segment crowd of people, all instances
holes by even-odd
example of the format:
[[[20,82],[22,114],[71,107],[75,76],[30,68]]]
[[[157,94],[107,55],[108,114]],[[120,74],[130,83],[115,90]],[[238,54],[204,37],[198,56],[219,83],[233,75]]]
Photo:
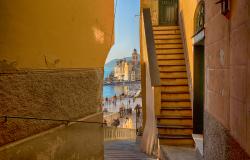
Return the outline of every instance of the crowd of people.
[[[135,103],[136,98],[133,96],[129,96],[123,93],[124,94],[118,95],[120,96],[115,95],[112,97],[107,97],[104,99],[103,100],[103,106],[111,106],[109,105],[117,106],[117,102],[120,101],[120,102],[124,100],[124,99],[128,99],[128,105],[132,104],[130,103]]]
[[[109,120],[109,125],[116,127],[128,128],[133,126],[133,122],[135,119],[133,120],[133,110],[135,111],[136,117],[140,117],[141,111],[141,105],[139,104],[138,103],[135,96],[129,96],[125,94],[118,95],[120,96],[115,95],[111,97],[107,97],[103,98],[103,111],[106,112],[110,111],[112,112],[119,113],[119,117],[115,118],[110,121]],[[105,119],[104,123],[108,122]]]
[[[132,107],[128,107],[127,109],[123,103],[122,104],[119,109],[120,118],[123,118],[125,116],[132,115]]]

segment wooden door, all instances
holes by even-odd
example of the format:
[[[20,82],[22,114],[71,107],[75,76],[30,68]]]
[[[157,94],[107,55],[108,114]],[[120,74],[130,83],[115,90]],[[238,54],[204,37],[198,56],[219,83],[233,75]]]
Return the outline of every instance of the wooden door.
[[[159,24],[162,25],[177,25],[178,23],[178,0],[159,0]]]

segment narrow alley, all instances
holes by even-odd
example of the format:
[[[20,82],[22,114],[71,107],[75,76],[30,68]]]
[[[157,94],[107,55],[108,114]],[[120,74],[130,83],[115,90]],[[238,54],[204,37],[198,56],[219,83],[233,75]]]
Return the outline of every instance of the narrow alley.
[[[0,0],[0,160],[188,160],[250,160],[250,0]]]

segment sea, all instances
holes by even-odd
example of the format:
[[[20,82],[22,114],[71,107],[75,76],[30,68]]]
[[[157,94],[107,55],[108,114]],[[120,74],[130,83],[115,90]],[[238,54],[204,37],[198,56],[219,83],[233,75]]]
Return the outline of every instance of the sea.
[[[111,67],[104,67],[104,79],[107,78],[112,71],[114,69]]]
[[[104,85],[103,88],[103,98],[109,97],[108,98],[115,96],[115,95],[118,96],[124,93],[125,94],[129,94],[131,95],[136,94],[137,91],[140,90],[140,83],[130,83],[132,84],[118,85]],[[108,75],[112,72],[113,68],[109,67],[105,67],[104,70],[104,78],[108,77]]]

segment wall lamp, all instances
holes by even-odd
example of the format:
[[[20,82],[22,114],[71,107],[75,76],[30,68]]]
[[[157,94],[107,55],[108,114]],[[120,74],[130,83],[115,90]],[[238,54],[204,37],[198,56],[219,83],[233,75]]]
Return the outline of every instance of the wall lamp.
[[[215,3],[217,4],[221,4],[221,14],[222,14],[228,18],[229,18],[230,12],[230,0],[221,0]]]

